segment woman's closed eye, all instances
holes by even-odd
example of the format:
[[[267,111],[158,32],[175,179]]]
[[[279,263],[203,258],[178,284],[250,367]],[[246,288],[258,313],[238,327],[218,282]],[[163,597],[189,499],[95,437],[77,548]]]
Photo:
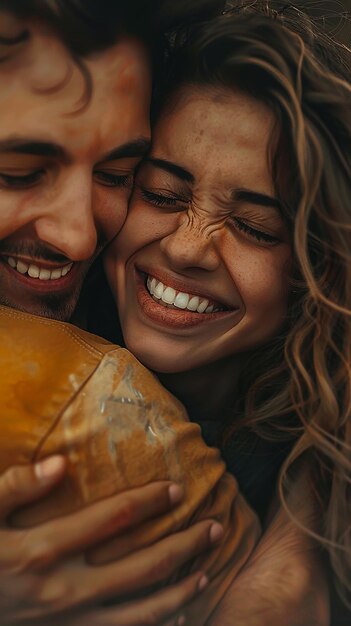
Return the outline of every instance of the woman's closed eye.
[[[229,222],[237,229],[242,232],[246,235],[256,240],[256,241],[273,245],[278,243],[281,241],[279,237],[271,234],[263,230],[256,228],[252,226],[243,219],[235,216],[229,217]]]
[[[151,191],[145,187],[139,186],[141,196],[144,201],[157,207],[163,207],[168,208],[179,211],[184,209],[188,207],[189,203],[188,199],[171,192],[167,191]]]

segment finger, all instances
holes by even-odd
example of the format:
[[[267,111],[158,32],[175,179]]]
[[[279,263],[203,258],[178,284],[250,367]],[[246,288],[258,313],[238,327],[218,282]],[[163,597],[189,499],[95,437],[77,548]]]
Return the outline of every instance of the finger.
[[[165,538],[153,545],[118,561],[110,564],[98,567],[81,566],[74,570],[62,573],[71,591],[70,598],[71,606],[96,599],[101,599],[118,595],[120,599],[147,587],[165,581],[178,572],[183,565],[203,553],[219,541],[223,533],[222,526],[212,520],[205,520],[194,525],[190,528]]]
[[[162,540],[156,544],[114,563],[99,567],[86,565],[82,559],[76,559],[67,563],[63,562],[55,567],[53,571],[47,570],[40,594],[40,606],[44,606],[46,610],[46,615],[52,615],[66,611],[78,610],[82,605],[105,599],[117,598],[121,601],[140,591],[157,583],[165,581],[191,559],[206,551],[219,540],[223,530],[220,524],[210,520],[199,522],[189,529]],[[36,608],[30,614],[26,613],[26,619],[36,619],[41,616]]]
[[[5,471],[0,477],[0,519],[3,519],[18,507],[38,499],[46,494],[63,477],[65,469],[65,459],[61,456],[53,456],[33,465],[19,466],[12,467]]]
[[[177,621],[174,615],[183,610],[184,606],[190,602],[200,591],[204,589],[208,582],[207,578],[202,572],[198,572],[189,576],[178,583],[168,587],[151,595],[147,598],[133,601],[107,609],[92,610],[86,615],[79,614],[72,619],[65,620],[65,626],[81,626],[82,622],[86,626],[162,626],[173,626]]]
[[[134,524],[131,532],[124,533],[89,549],[85,552],[86,561],[92,565],[101,565],[122,558],[135,551],[145,547],[145,541],[141,544],[140,539],[139,524],[144,521],[154,518],[168,511],[170,507],[165,496],[166,492],[157,494],[154,488],[150,485],[150,490],[147,494],[143,487],[140,492],[144,499],[139,501],[142,506],[141,515],[138,521],[138,525]],[[177,506],[183,497],[183,489],[178,485],[172,484],[169,488],[169,499],[172,507]]]
[[[26,534],[26,547],[33,564],[37,564],[38,569],[46,567],[65,555],[79,552],[112,536],[117,535],[143,522],[167,511],[180,501],[182,494],[181,488],[169,481],[151,483],[140,488],[129,490],[86,507],[80,511],[59,519],[53,520],[33,529]]]
[[[111,609],[110,616],[105,616],[111,620],[106,622],[106,626],[142,626],[159,625],[173,616],[178,612],[198,594],[200,589],[204,589],[208,581],[204,574],[198,572],[178,583],[156,593],[145,599],[131,602],[125,605],[121,605],[116,612]]]

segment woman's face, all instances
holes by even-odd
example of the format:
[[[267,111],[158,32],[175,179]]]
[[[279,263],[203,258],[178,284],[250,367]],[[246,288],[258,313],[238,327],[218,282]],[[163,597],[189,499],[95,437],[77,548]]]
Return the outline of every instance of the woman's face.
[[[279,330],[285,318],[287,306],[287,280],[291,263],[291,247],[288,233],[279,208],[268,160],[268,148],[274,123],[273,114],[264,104],[238,91],[188,87],[183,89],[162,114],[154,130],[153,148],[139,170],[128,217],[122,231],[107,253],[106,266],[111,287],[116,296],[122,328],[127,347],[148,367],[159,372],[180,372],[203,366],[229,356],[249,351],[266,342]]]

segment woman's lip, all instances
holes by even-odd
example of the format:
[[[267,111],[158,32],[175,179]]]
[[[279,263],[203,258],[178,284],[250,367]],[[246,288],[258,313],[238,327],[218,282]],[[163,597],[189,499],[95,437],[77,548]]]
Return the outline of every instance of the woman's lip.
[[[235,310],[239,307],[227,302],[213,294],[211,294],[202,288],[190,285],[176,278],[161,270],[141,267],[136,266],[135,269],[138,274],[154,278],[168,287],[172,287],[175,291],[186,293],[192,296],[197,296],[203,299],[208,299],[209,301],[217,306],[225,307],[227,310],[231,311]]]
[[[237,313],[239,309],[233,309],[229,311],[221,311],[214,313],[202,313],[192,312],[186,309],[180,309],[163,306],[153,299],[146,287],[141,272],[136,271],[136,283],[137,299],[140,307],[144,315],[161,325],[181,329],[189,328],[200,325],[204,323],[209,323]]]

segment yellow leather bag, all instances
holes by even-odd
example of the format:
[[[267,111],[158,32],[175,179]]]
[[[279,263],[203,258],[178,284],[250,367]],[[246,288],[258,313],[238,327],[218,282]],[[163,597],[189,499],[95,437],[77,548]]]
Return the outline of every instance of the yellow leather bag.
[[[188,618],[192,626],[205,622],[254,548],[260,532],[258,520],[239,492],[235,479],[227,473],[217,450],[206,446],[201,437],[200,428],[190,422],[181,404],[161,386],[154,376],[127,351],[68,324],[33,316],[0,306],[0,473],[13,464],[23,464],[41,459],[53,453],[62,453],[68,458],[68,472],[62,483],[46,498],[17,512],[10,522],[19,527],[27,527],[81,508],[93,502],[126,489],[162,479],[170,479],[184,485],[185,500],[171,512],[152,521],[141,530],[138,537],[140,548],[201,519],[215,518],[223,524],[225,532],[221,543],[199,559],[190,568],[201,568],[208,573],[210,584],[193,605]],[[113,557],[113,539],[109,545],[109,557]]]

